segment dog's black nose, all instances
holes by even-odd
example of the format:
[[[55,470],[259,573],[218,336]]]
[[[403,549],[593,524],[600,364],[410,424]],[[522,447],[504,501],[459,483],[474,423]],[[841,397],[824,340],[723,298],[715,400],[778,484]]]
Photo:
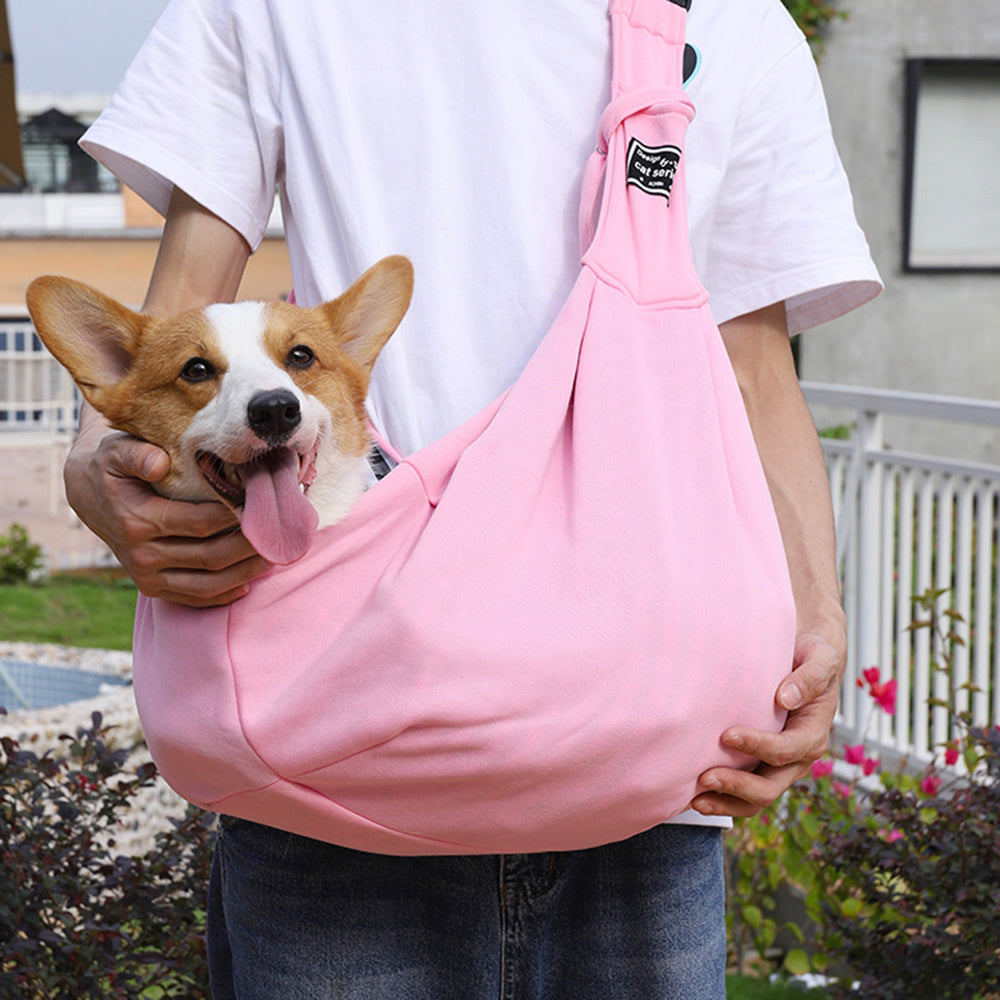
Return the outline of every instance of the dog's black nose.
[[[249,402],[247,410],[248,423],[257,436],[271,444],[278,444],[288,438],[301,421],[301,413],[298,399],[288,390],[273,390],[256,394]]]

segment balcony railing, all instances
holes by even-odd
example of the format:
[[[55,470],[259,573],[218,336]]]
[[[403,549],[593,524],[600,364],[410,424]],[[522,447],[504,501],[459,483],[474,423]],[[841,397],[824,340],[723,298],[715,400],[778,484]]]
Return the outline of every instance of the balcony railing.
[[[56,516],[62,502],[59,468],[62,454],[70,442],[76,423],[77,400],[75,387],[69,375],[44,348],[27,319],[0,320],[0,447],[34,448],[46,452],[48,460],[49,495],[48,502],[49,515]]]
[[[899,415],[911,420],[956,421],[979,427],[1000,427],[1000,403],[803,383],[809,405],[833,406],[854,411],[852,440],[823,440],[838,527],[838,552],[850,632],[849,656],[841,703],[840,736],[851,741],[865,736],[888,758],[905,758],[918,765],[930,759],[955,734],[944,704],[929,708],[928,701],[951,702],[958,711],[969,711],[975,724],[1000,720],[1000,588],[997,546],[1000,529],[1000,467],[886,449],[884,431],[886,415]],[[856,683],[863,669],[878,665],[883,680],[896,678],[898,690],[896,714],[868,718],[870,699]],[[928,628],[910,628],[914,621],[925,618],[913,601],[931,590],[942,591],[934,606],[951,637],[935,643]],[[954,676],[933,667],[950,662]]]
[[[62,439],[71,436],[75,423],[75,387],[69,375],[48,352],[35,334],[30,322],[26,320],[0,320],[0,431],[9,432],[5,440],[11,444],[18,435],[48,435]]]

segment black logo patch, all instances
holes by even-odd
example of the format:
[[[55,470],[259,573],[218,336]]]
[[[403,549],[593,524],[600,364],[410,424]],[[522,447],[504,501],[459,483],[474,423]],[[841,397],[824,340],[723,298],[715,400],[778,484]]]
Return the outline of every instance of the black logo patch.
[[[672,145],[657,147],[647,146],[633,137],[628,145],[626,175],[627,184],[634,185],[648,193],[665,197],[668,203],[675,175],[681,156],[681,149]]]

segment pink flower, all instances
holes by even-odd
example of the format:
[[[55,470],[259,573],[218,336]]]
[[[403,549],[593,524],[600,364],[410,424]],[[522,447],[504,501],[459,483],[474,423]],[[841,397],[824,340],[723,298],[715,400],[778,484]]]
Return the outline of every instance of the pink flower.
[[[865,756],[865,748],[863,744],[853,746],[844,746],[844,759],[846,763],[861,766],[864,775],[869,776],[878,768],[880,763],[878,759]]]
[[[852,792],[850,785],[840,781],[834,781],[832,784],[833,791],[845,798],[849,798]]]
[[[880,684],[872,687],[871,692],[872,696],[880,707],[889,715],[894,715],[896,709],[897,687],[897,682],[894,678],[884,684]]]
[[[904,834],[901,830],[896,829],[883,832],[884,840],[888,843],[894,843],[904,838]]]
[[[832,759],[824,758],[813,763],[811,770],[813,778],[817,779],[828,776],[833,773],[834,763]]]
[[[940,777],[934,774],[928,774],[923,779],[920,784],[921,791],[928,796],[932,796],[936,795],[940,787],[941,783]]]
[[[947,765],[952,766],[958,762],[960,755],[959,749],[955,743],[951,743],[945,749],[945,761]]]
[[[898,682],[894,678],[883,683],[880,678],[880,670],[876,667],[871,667],[863,671],[862,677],[868,685],[870,695],[875,701],[887,714],[891,715],[895,713]],[[863,683],[859,681],[857,686],[864,687]]]

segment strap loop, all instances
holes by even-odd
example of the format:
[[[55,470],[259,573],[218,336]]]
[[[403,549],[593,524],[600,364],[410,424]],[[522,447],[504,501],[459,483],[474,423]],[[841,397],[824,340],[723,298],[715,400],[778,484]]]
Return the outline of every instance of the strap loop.
[[[647,110],[656,111],[676,108],[679,102],[677,92],[661,87],[648,87],[635,92],[626,94],[612,101],[606,108],[600,119],[598,130],[598,152],[605,155],[608,150],[608,141],[610,137],[627,118]],[[681,103],[690,105],[686,98],[682,98]]]

